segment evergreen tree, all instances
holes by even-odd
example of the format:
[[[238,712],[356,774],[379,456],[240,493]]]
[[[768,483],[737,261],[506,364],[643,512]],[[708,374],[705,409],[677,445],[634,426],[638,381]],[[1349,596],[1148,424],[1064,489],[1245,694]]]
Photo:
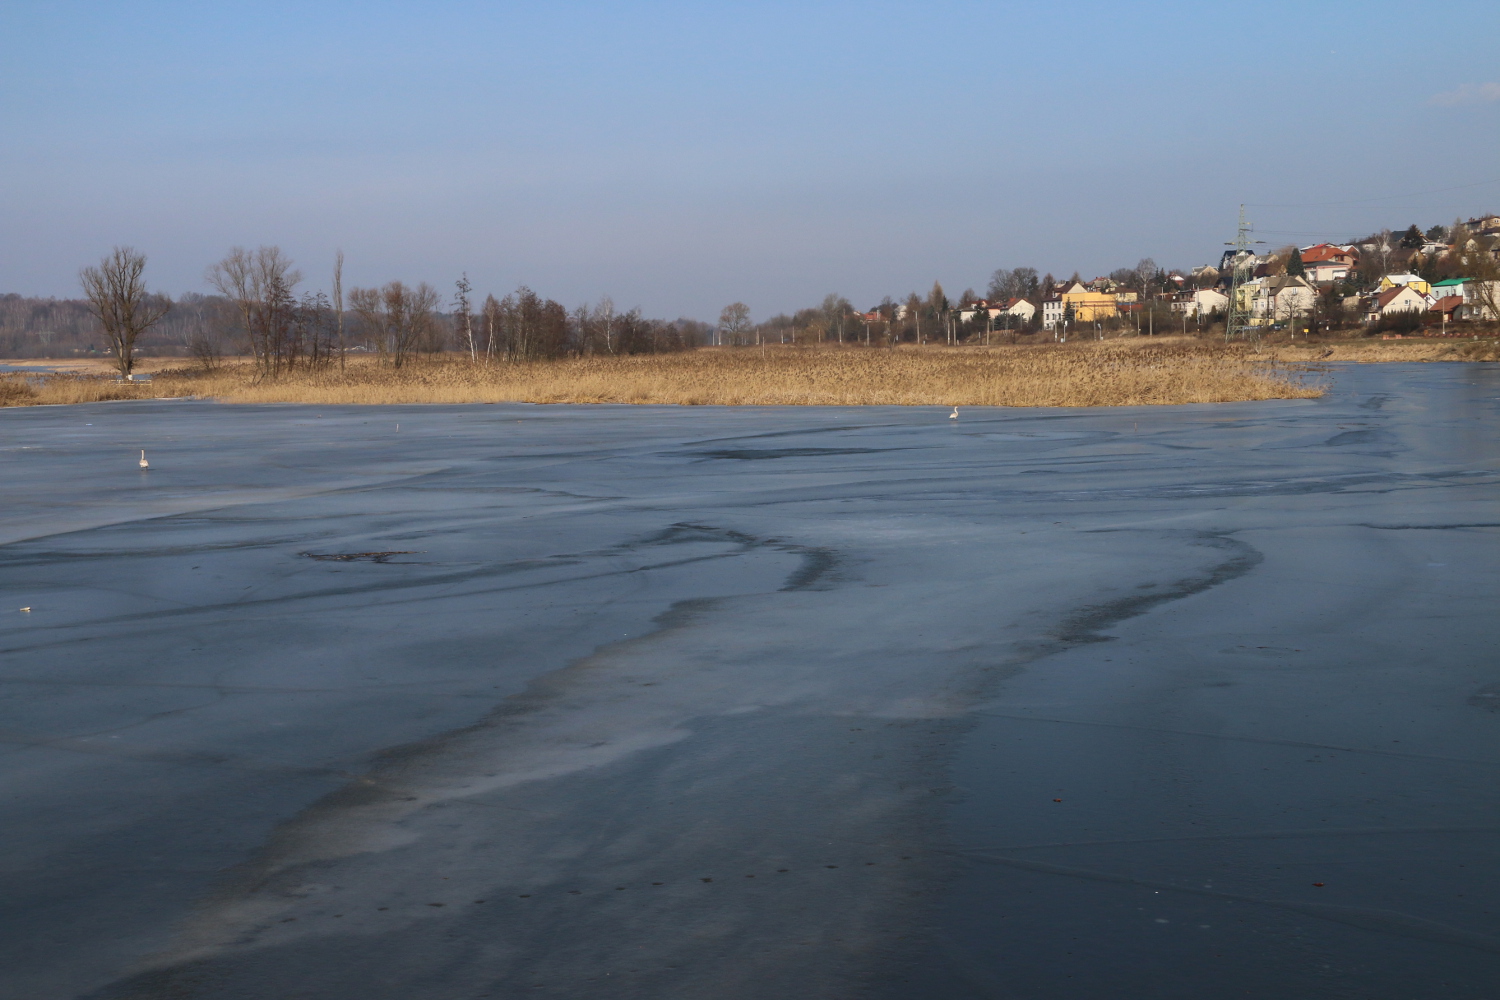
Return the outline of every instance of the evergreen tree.
[[[1293,247],[1286,266],[1286,273],[1290,276],[1305,277],[1306,273],[1306,268],[1301,256],[1300,249]]]

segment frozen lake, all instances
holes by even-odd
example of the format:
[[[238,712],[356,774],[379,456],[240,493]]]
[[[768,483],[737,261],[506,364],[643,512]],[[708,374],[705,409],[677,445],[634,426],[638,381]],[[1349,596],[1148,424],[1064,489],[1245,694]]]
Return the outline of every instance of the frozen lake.
[[[965,410],[953,421],[944,408],[258,407],[168,400],[0,410],[0,843],[0,995],[45,1000],[122,998],[456,1000],[484,997],[769,998],[1428,1000],[1493,997],[1500,978],[1500,366],[1438,364],[1339,368],[1323,400],[1096,410]]]

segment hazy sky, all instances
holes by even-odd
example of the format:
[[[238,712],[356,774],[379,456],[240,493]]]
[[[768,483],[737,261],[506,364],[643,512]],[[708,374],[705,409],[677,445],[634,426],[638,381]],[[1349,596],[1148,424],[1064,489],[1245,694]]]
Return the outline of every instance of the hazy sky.
[[[1094,275],[1150,256],[1171,267],[1216,260],[1243,200],[1268,242],[1307,242],[1500,209],[1500,3],[1107,3],[526,3],[90,3],[10,1],[0,6],[0,291],[76,296],[76,270],[120,242],[146,251],[153,288],[203,292],[202,269],[233,245],[281,244],[305,269],[309,288],[326,287],[335,248],[347,252],[346,284],[428,280],[447,293],[464,269],[481,294],[526,284],[571,306],[604,295],[653,315],[714,318],[725,302],[745,300],[757,319],[841,292],[861,307],[941,281],[953,296],[1000,266]]]

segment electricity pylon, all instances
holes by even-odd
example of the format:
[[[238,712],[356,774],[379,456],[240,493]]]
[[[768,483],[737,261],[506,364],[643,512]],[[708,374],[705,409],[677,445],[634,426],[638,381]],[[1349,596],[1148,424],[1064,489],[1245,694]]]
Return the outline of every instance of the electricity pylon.
[[[1250,246],[1265,242],[1248,240],[1251,228],[1245,217],[1245,207],[1241,203],[1236,241],[1225,244],[1235,248],[1231,263],[1232,271],[1229,302],[1226,314],[1226,341],[1236,337],[1244,337],[1250,328],[1250,305],[1248,301],[1241,303],[1240,288],[1251,280],[1252,268],[1249,262],[1252,258]]]

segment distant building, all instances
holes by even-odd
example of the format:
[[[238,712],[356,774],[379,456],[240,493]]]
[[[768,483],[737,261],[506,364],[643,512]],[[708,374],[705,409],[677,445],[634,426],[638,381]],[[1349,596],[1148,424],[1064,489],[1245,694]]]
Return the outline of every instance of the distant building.
[[[1466,287],[1471,279],[1465,278],[1451,278],[1434,283],[1431,287],[1429,294],[1438,297],[1453,295],[1465,296]]]
[[[1067,292],[1061,297],[1066,307],[1071,307],[1075,319],[1080,322],[1093,322],[1115,317],[1118,313],[1118,303],[1114,294],[1081,290]]]
[[[1311,284],[1302,277],[1283,275],[1265,279],[1260,285],[1251,303],[1252,322],[1273,323],[1291,319],[1311,313],[1316,299],[1316,293]]]
[[[1060,295],[1046,298],[1042,304],[1042,327],[1046,330],[1054,330],[1064,319],[1066,308],[1062,299]]]
[[[1315,284],[1328,284],[1346,278],[1357,262],[1357,255],[1352,247],[1344,247],[1325,243],[1312,246],[1301,252],[1303,262],[1308,280]]]
[[[1193,292],[1188,314],[1198,318],[1206,317],[1216,313],[1222,314],[1227,312],[1229,300],[1228,296],[1213,288],[1203,288]]]
[[[1024,322],[1029,323],[1036,313],[1036,306],[1025,298],[1012,298],[1004,306],[1003,315],[1017,318]]]
[[[1381,278],[1377,290],[1383,292],[1399,286],[1411,287],[1424,296],[1430,293],[1432,285],[1415,273],[1389,274]]]
[[[1367,318],[1372,323],[1381,318],[1404,312],[1422,312],[1429,306],[1428,298],[1409,285],[1397,285],[1379,293],[1372,302]]]
[[[1429,307],[1429,311],[1439,314],[1444,320],[1451,320],[1464,318],[1462,314],[1465,304],[1462,295],[1447,295],[1439,298]]]

